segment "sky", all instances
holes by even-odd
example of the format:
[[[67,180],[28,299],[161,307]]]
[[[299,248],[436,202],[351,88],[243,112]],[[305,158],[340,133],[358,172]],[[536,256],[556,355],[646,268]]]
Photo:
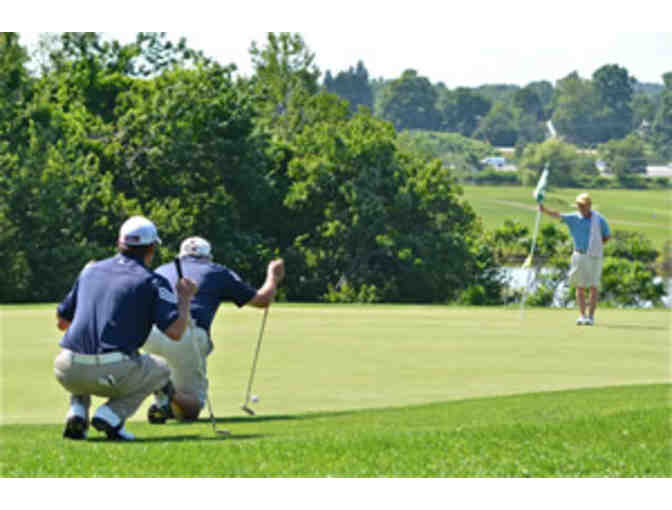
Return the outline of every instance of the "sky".
[[[153,0],[120,0],[114,4],[94,4],[77,0],[63,0],[52,5],[31,6],[29,1],[19,4],[8,23],[0,20],[0,29],[20,28],[23,44],[34,44],[39,33],[84,30],[103,32],[121,41],[130,41],[137,31],[166,31],[171,39],[186,37],[189,45],[224,64],[235,63],[241,74],[253,73],[249,50],[253,40],[262,46],[269,31],[287,31],[299,33],[316,57],[316,64],[323,73],[328,70],[335,74],[363,61],[371,78],[397,79],[405,69],[414,69],[433,83],[443,82],[449,88],[501,83],[523,86],[532,81],[547,80],[552,83],[574,71],[586,78],[604,64],[619,64],[640,82],[662,84],[662,74],[672,70],[672,8],[659,0],[640,0],[623,8],[604,0],[566,0],[560,4],[512,0],[508,2],[464,1],[460,4],[425,0],[406,1],[401,8],[397,3],[369,0],[329,2],[289,0],[272,2],[218,3],[195,0],[177,5]],[[646,27],[649,32],[631,32]]]
[[[249,51],[252,41],[263,45],[268,31],[288,31],[300,33],[316,58],[316,64],[323,73],[328,70],[335,74],[363,61],[371,78],[397,79],[405,69],[414,69],[433,83],[443,82],[449,88],[500,83],[523,86],[532,81],[547,80],[553,83],[576,70],[585,79],[604,64],[619,64],[640,82],[662,83],[662,73],[672,71],[672,33],[668,19],[672,19],[672,8],[657,0],[638,0],[636,10],[631,4],[625,12],[602,0],[565,0],[562,4],[511,0],[507,2],[466,1],[458,8],[455,3],[416,0],[399,7],[396,3],[373,0],[329,2],[288,0],[269,3],[259,0],[229,7],[197,0],[181,4],[184,12],[171,9],[172,4],[121,0],[114,9],[111,4],[97,4],[93,13],[91,2],[74,17],[66,10],[45,8],[38,24],[31,17],[21,33],[23,44],[33,45],[40,32],[59,32],[71,30],[89,30],[103,32],[121,41],[129,42],[137,31],[164,30],[173,41],[186,36],[189,45],[224,64],[235,63],[241,74],[253,73]],[[628,30],[645,27],[651,32],[632,32]],[[64,0],[66,5],[79,2]],[[126,9],[134,14],[129,19]],[[110,13],[98,12],[110,8]]]

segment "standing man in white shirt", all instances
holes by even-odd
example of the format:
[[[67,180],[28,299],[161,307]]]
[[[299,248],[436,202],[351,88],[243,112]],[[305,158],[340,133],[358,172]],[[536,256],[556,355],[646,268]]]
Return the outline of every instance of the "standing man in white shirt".
[[[598,291],[602,275],[603,245],[609,240],[611,235],[610,228],[606,219],[596,211],[592,211],[592,199],[588,193],[579,194],[575,201],[578,211],[574,213],[562,214],[545,208],[543,204],[539,204],[539,210],[564,222],[568,227],[574,243],[574,252],[571,259],[571,265],[569,275],[570,281],[576,288],[576,297],[580,311],[580,317],[576,320],[577,325],[594,325],[594,316],[598,300]],[[586,309],[585,288],[589,288],[590,292],[588,308],[588,316],[586,316]]]

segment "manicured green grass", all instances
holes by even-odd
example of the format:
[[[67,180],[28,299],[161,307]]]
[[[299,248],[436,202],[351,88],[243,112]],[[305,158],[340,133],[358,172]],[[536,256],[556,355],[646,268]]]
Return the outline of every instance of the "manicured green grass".
[[[220,426],[230,429],[234,437],[224,440],[213,435],[206,418],[197,423],[150,426],[144,420],[147,401],[127,426],[140,440],[133,444],[109,444],[94,431],[87,442],[63,441],[60,436],[67,405],[66,393],[53,378],[52,361],[58,350],[53,307],[0,306],[1,342],[1,473],[6,476],[474,476],[560,476],[671,475],[669,311],[600,310],[596,327],[576,327],[574,310],[530,309],[522,322],[518,308],[466,308],[430,306],[275,305],[269,315],[253,390],[261,396],[254,419],[240,412],[262,315],[258,310],[223,305],[212,330],[216,347],[209,361],[212,401]]]
[[[258,418],[222,418],[218,425],[229,427],[234,434],[226,440],[212,434],[208,423],[159,425],[135,424],[134,429],[143,438],[132,444],[109,443],[96,437],[85,442],[61,441],[59,425],[8,425],[3,427],[2,471],[5,476],[284,476],[672,476],[670,384],[544,393],[498,398],[478,399],[405,408],[335,413],[263,416]]]
[[[649,238],[658,249],[662,249],[665,242],[672,239],[672,190],[589,190],[565,188],[553,188],[547,195],[545,203],[549,208],[562,212],[576,211],[574,200],[579,193],[587,191],[593,196],[594,208],[606,216],[612,229],[641,232]],[[532,197],[532,188],[516,186],[467,186],[463,186],[465,198],[472,206],[478,215],[482,217],[487,228],[494,228],[503,224],[506,219],[514,219],[533,229],[536,215],[536,204]],[[542,223],[558,221],[545,215],[542,218]]]

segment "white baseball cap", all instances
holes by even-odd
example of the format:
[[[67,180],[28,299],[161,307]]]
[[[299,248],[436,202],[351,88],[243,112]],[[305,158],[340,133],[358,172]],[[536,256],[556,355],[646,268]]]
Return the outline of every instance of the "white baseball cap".
[[[186,256],[205,257],[211,258],[211,244],[206,240],[200,237],[195,236],[187,238],[181,243],[179,256],[182,257]]]
[[[120,229],[119,236],[119,243],[129,246],[140,246],[154,244],[161,244],[161,240],[158,235],[157,228],[151,221],[144,217],[140,216],[134,216],[125,221]]]

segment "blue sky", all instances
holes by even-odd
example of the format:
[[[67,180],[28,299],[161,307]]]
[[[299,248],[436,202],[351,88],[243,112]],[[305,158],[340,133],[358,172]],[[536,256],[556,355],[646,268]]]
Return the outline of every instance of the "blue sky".
[[[322,71],[338,72],[363,61],[372,77],[396,78],[406,69],[413,68],[434,83],[441,81],[450,88],[498,83],[523,85],[536,80],[556,81],[574,70],[587,79],[603,64],[617,64],[626,68],[639,82],[662,83],[662,73],[672,71],[672,32],[664,32],[672,18],[672,9],[659,1],[641,0],[620,13],[613,2],[567,0],[560,4],[514,0],[495,3],[473,0],[457,8],[446,2],[413,1],[402,8],[391,2],[341,0],[335,3],[289,1],[270,3],[256,1],[230,7],[222,5],[213,9],[207,2],[193,0],[185,12],[176,12],[166,4],[121,0],[119,6],[103,16],[89,16],[93,4],[88,3],[81,19],[57,10],[40,18],[40,22],[23,25],[22,41],[33,44],[39,31],[96,30],[123,41],[130,40],[138,30],[165,30],[173,40],[185,35],[191,46],[225,64],[235,63],[242,74],[252,73],[249,51],[252,40],[263,44],[268,30],[301,32],[310,49],[316,54],[316,63]],[[630,32],[626,30],[644,26],[654,32]],[[135,14],[126,20],[124,7],[127,3]],[[106,4],[96,4],[98,10],[111,8]]]

